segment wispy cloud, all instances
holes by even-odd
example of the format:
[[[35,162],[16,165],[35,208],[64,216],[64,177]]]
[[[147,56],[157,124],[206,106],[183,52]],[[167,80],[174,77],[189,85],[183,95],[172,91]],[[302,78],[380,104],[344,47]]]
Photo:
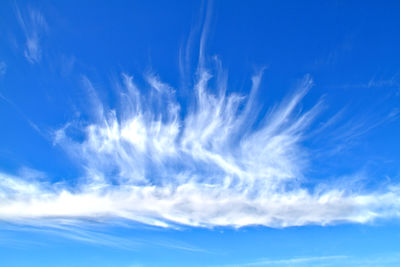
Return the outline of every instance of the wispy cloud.
[[[82,76],[82,84],[89,96],[86,106],[91,116],[83,123],[79,121],[70,121],[54,132],[54,144],[61,146],[84,171],[84,175],[69,183],[51,183],[45,179],[0,173],[0,220],[29,224],[33,224],[39,220],[58,226],[65,219],[77,224],[88,219],[102,222],[117,218],[163,227],[170,227],[178,224],[204,227],[261,225],[277,227],[312,224],[324,225],[339,222],[353,222],[364,223],[380,217],[399,216],[400,200],[400,187],[393,185],[379,191],[364,191],[330,185],[307,187],[305,173],[312,162],[304,142],[309,138],[310,128],[322,107],[321,101],[306,111],[301,108],[302,100],[313,85],[311,77],[307,75],[300,81],[295,91],[263,114],[257,101],[257,93],[261,85],[263,70],[252,76],[252,86],[248,96],[228,91],[227,76],[219,63],[215,72],[206,68],[205,43],[210,17],[206,15],[200,40],[199,62],[192,90],[194,98],[183,103],[177,100],[175,89],[153,73],[146,74],[144,79],[149,85],[144,89],[139,87],[131,75],[123,73],[116,86],[120,100],[116,108],[108,108],[98,95],[95,86],[88,77]],[[31,63],[40,61],[40,31],[46,24],[42,15],[37,11],[30,10],[28,19],[24,19],[18,9],[18,19],[26,34],[27,40],[26,57]],[[334,117],[326,126],[312,135],[324,134],[331,124],[337,123]],[[350,128],[353,135],[361,130],[358,126],[350,122],[344,126]],[[186,58],[182,64],[182,70],[186,76]]]
[[[241,264],[223,265],[229,267],[235,267],[258,266],[308,266],[347,266],[351,267],[378,266],[398,266],[400,261],[400,257],[398,253],[388,253],[386,254],[374,254],[367,256],[362,257],[354,255],[348,256],[342,255],[324,256],[302,257],[293,258],[285,259],[263,259],[257,260],[250,262]]]
[[[86,243],[89,245],[109,247],[124,250],[137,250],[145,246],[160,247],[175,250],[197,253],[209,253],[208,251],[179,240],[153,237],[138,237],[131,233],[122,235],[113,231],[114,228],[107,228],[103,225],[93,221],[87,220],[83,223],[72,219],[65,218],[63,219],[57,219],[57,223],[43,219],[39,219],[29,225],[24,224],[24,221],[18,221],[11,224],[0,222],[1,229],[0,234],[2,236],[0,246],[12,246],[18,248],[25,248],[27,245],[46,246],[47,242],[33,242],[30,237],[16,239],[15,236],[20,236],[21,233],[29,233],[34,235],[55,237],[60,238],[66,241],[76,241]],[[132,223],[128,226],[120,222],[113,225],[114,227],[118,225],[132,228]]]
[[[39,220],[29,226],[18,224],[11,225],[3,224],[1,225],[2,230],[7,232],[9,236],[16,233],[27,232],[43,236],[56,236],[68,240],[72,240],[86,243],[98,246],[104,246],[127,250],[136,250],[138,247],[143,245],[143,242],[133,238],[117,237],[104,231],[100,232],[95,230],[96,228],[95,224],[88,223],[84,226],[79,226],[75,225],[69,220],[61,220],[56,224],[49,224],[43,220]],[[16,245],[22,245],[26,242],[29,243],[33,241],[27,240],[16,240]],[[45,246],[46,242],[39,245]]]
[[[16,8],[16,16],[21,27],[24,33],[26,41],[25,45],[24,56],[31,64],[40,62],[42,55],[42,50],[40,42],[44,33],[48,27],[45,19],[41,12],[35,9],[27,8],[26,12],[22,12],[17,5]]]
[[[274,260],[264,259],[256,261],[240,264],[229,265],[225,265],[223,266],[230,267],[236,267],[259,266],[303,266],[303,264],[309,266],[309,264],[314,263],[320,263],[328,261],[331,263],[334,262],[335,264],[339,260],[349,259],[348,258],[347,256],[340,256],[342,255],[336,256],[337,255],[333,256],[329,256],[309,257],[303,257],[287,259],[282,259]]]
[[[213,8],[213,1],[204,1],[201,6],[199,14],[200,17],[195,24],[191,26],[190,32],[186,41],[181,47],[179,51],[179,68],[181,79],[181,85],[186,89],[187,85],[192,83],[192,71],[194,71],[190,68],[194,65],[195,66],[194,62],[197,62],[199,70],[205,67],[206,53],[206,47],[207,39],[210,28],[211,21]],[[194,48],[198,43],[198,55],[193,55]],[[198,42],[194,41],[199,37]]]
[[[311,124],[321,108],[321,102],[308,110],[301,111],[299,104],[313,83],[308,75],[300,82],[296,91],[264,115],[259,113],[254,95],[260,85],[262,71],[252,78],[253,84],[250,96],[225,93],[226,84],[218,83],[212,95],[209,81],[213,78],[210,71],[202,69],[194,88],[195,105],[191,105],[186,113],[181,112],[181,104],[175,98],[173,89],[154,75],[148,75],[146,79],[152,89],[147,95],[141,93],[131,76],[123,74],[119,85],[121,102],[118,109],[108,109],[97,96],[94,86],[87,77],[83,77],[83,83],[91,98],[92,120],[86,124],[71,122],[54,133],[54,142],[64,148],[77,163],[85,170],[86,174],[71,185],[57,184],[5,174],[0,174],[0,216],[2,220],[30,223],[38,218],[56,221],[61,218],[104,220],[108,218],[120,218],[163,227],[168,227],[177,224],[206,227],[260,225],[279,227],[310,224],[326,224],[345,221],[364,223],[378,217],[397,216],[400,203],[399,188],[393,186],[382,192],[365,192],[332,186],[313,191],[302,184],[308,179],[303,175],[309,161],[306,148],[302,145]]]
[[[29,126],[39,134],[42,136],[45,136],[41,130],[26,114],[12,101],[0,93],[0,100],[1,100],[5,102],[13,109],[27,122]]]
[[[332,87],[339,88],[361,88],[376,88],[393,89],[391,88],[399,89],[400,87],[400,72],[395,73],[389,77],[384,77],[375,75],[368,81],[357,83],[350,83],[342,85],[337,85]]]
[[[0,77],[5,75],[7,70],[7,65],[4,61],[0,61]]]

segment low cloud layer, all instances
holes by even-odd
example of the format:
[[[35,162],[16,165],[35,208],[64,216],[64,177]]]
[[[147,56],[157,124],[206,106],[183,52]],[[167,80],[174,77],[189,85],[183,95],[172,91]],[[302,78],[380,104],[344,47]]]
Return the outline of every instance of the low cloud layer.
[[[54,133],[54,143],[62,147],[85,171],[84,176],[70,183],[50,183],[43,179],[0,174],[0,220],[30,223],[37,219],[58,221],[58,219],[91,220],[123,219],[164,227],[179,225],[200,226],[204,227],[260,225],[278,227],[313,224],[323,225],[339,222],[350,222],[365,223],[377,218],[397,216],[400,203],[399,188],[393,186],[377,192],[361,192],[352,188],[344,189],[326,185],[306,187],[305,169],[312,165],[302,144],[311,124],[321,108],[321,103],[316,103],[311,109],[303,111],[298,106],[312,85],[312,79],[307,76],[300,82],[296,91],[264,114],[259,113],[259,105],[256,100],[262,76],[262,71],[252,78],[252,86],[249,96],[226,92],[227,85],[223,75],[217,73],[214,78],[209,71],[200,68],[193,92],[195,99],[192,104],[185,103],[185,113],[180,110],[184,107],[179,102],[172,87],[162,82],[158,76],[151,74],[145,76],[150,91],[146,94],[135,84],[132,76],[124,74],[116,86],[119,91],[120,100],[118,109],[108,109],[97,96],[95,88],[86,76],[81,79],[90,96],[92,120],[85,124],[75,121],[70,122]],[[210,78],[214,87],[210,88]]]

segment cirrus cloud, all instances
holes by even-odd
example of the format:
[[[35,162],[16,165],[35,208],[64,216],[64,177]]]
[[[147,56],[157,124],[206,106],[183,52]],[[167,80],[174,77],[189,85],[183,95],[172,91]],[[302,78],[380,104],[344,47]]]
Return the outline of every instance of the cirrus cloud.
[[[312,224],[327,224],[339,222],[353,222],[364,223],[380,217],[397,216],[400,204],[399,189],[393,186],[380,191],[371,192],[327,186],[316,185],[312,188],[306,186],[305,170],[310,163],[304,143],[309,128],[321,108],[321,101],[305,112],[298,107],[313,83],[308,75],[300,82],[295,92],[264,114],[260,113],[255,99],[262,79],[262,71],[252,77],[252,86],[249,96],[226,92],[226,79],[217,78],[216,88],[210,88],[211,71],[200,67],[193,91],[195,102],[182,113],[182,104],[178,101],[173,88],[155,75],[147,74],[145,78],[151,91],[147,95],[135,84],[132,76],[124,73],[119,83],[120,109],[109,109],[103,104],[90,80],[86,77],[81,78],[90,95],[93,118],[84,125],[73,121],[54,132],[54,143],[62,147],[85,171],[85,175],[70,185],[20,177],[4,174],[0,174],[0,220],[32,223],[36,220],[81,219],[95,219],[120,218],[158,226],[166,227],[178,224],[203,227],[260,225],[278,227]]]

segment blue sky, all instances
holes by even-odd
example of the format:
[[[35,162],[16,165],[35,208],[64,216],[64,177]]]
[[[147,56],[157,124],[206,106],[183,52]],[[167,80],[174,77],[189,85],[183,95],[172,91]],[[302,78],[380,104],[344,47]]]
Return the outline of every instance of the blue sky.
[[[230,266],[400,266],[400,174],[399,169],[400,155],[400,66],[399,3],[371,1],[333,1],[329,2],[269,1],[135,1],[1,1],[0,6],[0,241],[0,265],[9,266]]]

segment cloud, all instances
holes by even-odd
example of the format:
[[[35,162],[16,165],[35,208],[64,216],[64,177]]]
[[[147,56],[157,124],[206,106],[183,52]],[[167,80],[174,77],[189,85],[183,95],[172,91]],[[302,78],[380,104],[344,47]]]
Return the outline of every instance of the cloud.
[[[62,147],[85,171],[84,176],[69,183],[51,183],[44,180],[0,173],[0,220],[30,224],[42,219],[57,224],[59,220],[69,219],[77,223],[83,220],[113,221],[118,218],[163,227],[182,225],[207,227],[222,226],[241,227],[251,225],[261,225],[275,227],[314,224],[322,225],[343,222],[365,223],[377,218],[397,216],[400,205],[399,188],[392,186],[380,191],[364,192],[358,188],[347,188],[316,184],[314,188],[305,186],[307,179],[304,174],[310,164],[309,152],[303,144],[314,119],[320,112],[322,103],[318,102],[308,110],[302,110],[300,103],[314,83],[309,76],[304,77],[294,92],[266,113],[260,113],[256,95],[263,73],[259,72],[252,79],[253,85],[249,96],[226,92],[226,79],[211,75],[212,71],[204,69],[198,70],[198,79],[193,89],[194,100],[183,103],[177,101],[172,87],[155,75],[145,76],[151,90],[146,95],[134,82],[133,77],[125,73],[118,84],[120,101],[119,108],[110,109],[102,102],[89,78],[83,76],[82,83],[91,98],[88,102],[93,118],[84,124],[72,121],[54,132],[54,143]],[[211,83],[212,78],[221,82]],[[210,88],[211,84],[215,84],[216,88]]]
[[[23,233],[28,233],[38,235],[40,240],[45,239],[49,236],[86,243],[89,245],[102,246],[125,250],[136,250],[144,246],[161,247],[176,250],[199,253],[211,253],[208,251],[179,240],[166,238],[148,237],[137,237],[135,231],[144,229],[138,225],[127,224],[121,221],[115,222],[114,227],[106,228],[101,224],[87,220],[84,225],[73,219],[67,219],[58,219],[57,222],[40,219],[36,220],[29,225],[27,225],[22,221],[11,224],[0,222],[0,234],[2,238],[0,242],[0,246],[12,246],[17,248],[21,247],[25,247],[29,245],[42,246],[47,246],[49,243],[32,241],[29,237],[20,239],[26,235]],[[115,226],[130,228],[130,232],[123,235],[119,232],[115,231]],[[150,230],[151,227],[144,227]]]
[[[37,223],[33,226],[28,227],[20,225],[8,227],[2,225],[3,230],[5,230],[9,233],[19,233],[24,232],[35,233],[44,236],[56,236],[64,239],[77,241],[99,246],[104,246],[126,250],[135,250],[144,244],[141,241],[131,238],[118,237],[102,232],[95,231],[84,228],[75,227],[72,225],[65,224],[60,222],[57,226],[43,223]],[[10,239],[10,244],[16,243],[16,245],[24,245],[24,243],[30,244],[33,241],[17,239],[16,240]],[[46,243],[37,243],[36,245],[46,246]]]
[[[40,41],[44,33],[48,27],[45,19],[41,12],[35,9],[28,9],[26,13],[22,13],[16,5],[16,15],[19,23],[24,33],[26,41],[25,46],[24,55],[27,60],[32,64],[40,62],[42,55],[42,50],[40,45]]]
[[[5,62],[4,61],[0,61],[0,77],[5,75],[7,70],[7,66]]]
[[[212,21],[213,5],[213,1],[204,1],[201,5],[199,12],[199,17],[193,25],[191,25],[189,34],[186,42],[182,43],[179,52],[179,70],[181,78],[181,87],[185,88],[192,84],[192,79],[191,75],[193,71],[192,67],[196,65],[196,59],[197,61],[198,69],[202,69],[205,67],[206,55],[206,48],[207,38],[209,34],[211,21]],[[198,54],[196,55],[193,54],[194,48],[196,45],[196,41],[198,41]]]
[[[263,266],[330,266],[350,266],[352,267],[357,266],[361,267],[368,266],[398,266],[400,259],[400,255],[397,253],[386,253],[384,254],[372,254],[367,257],[362,257],[354,255],[348,256],[341,255],[325,256],[300,257],[296,258],[282,259],[277,259],[273,260],[269,259],[262,259],[246,263],[241,264],[223,265],[228,267]]]
[[[337,264],[337,261],[340,260],[348,259],[350,257],[338,255],[340,256],[327,256],[311,257],[307,257],[286,259],[270,260],[266,259],[247,263],[234,265],[224,265],[227,266],[231,266],[231,267],[235,266],[239,267],[239,266],[243,267],[248,266],[292,266],[294,265],[299,266],[303,266],[303,264],[310,266],[309,264],[315,263],[319,263],[328,261],[329,263],[333,265]]]
[[[192,90],[193,99],[178,102],[175,89],[154,73],[147,73],[144,78],[147,86],[138,86],[131,75],[124,73],[114,87],[118,89],[119,103],[113,108],[109,108],[99,95],[94,85],[88,77],[82,76],[81,82],[88,95],[85,108],[88,114],[86,121],[70,121],[54,132],[53,143],[63,148],[84,172],[83,176],[70,181],[52,183],[45,174],[31,169],[22,170],[18,176],[0,172],[0,220],[23,224],[34,225],[38,222],[58,226],[66,221],[78,225],[84,221],[114,222],[120,219],[162,227],[176,227],[180,225],[207,227],[224,226],[241,227],[251,225],[278,227],[313,224],[323,225],[341,222],[367,223],[377,218],[399,216],[400,198],[400,187],[394,184],[379,191],[364,191],[350,182],[347,187],[339,186],[334,182],[319,182],[310,186],[305,174],[312,162],[312,151],[304,145],[308,137],[317,138],[336,127],[344,139],[353,138],[369,127],[350,120],[338,126],[343,116],[339,113],[316,131],[310,130],[316,117],[321,111],[324,102],[320,101],[309,109],[303,110],[301,102],[314,83],[308,74],[299,83],[295,91],[263,113],[257,98],[264,71],[259,71],[251,78],[252,84],[249,95],[242,95],[228,90],[227,75],[218,59],[214,57],[216,70],[207,69],[205,51],[212,7],[210,3],[205,6],[206,12],[201,32],[198,59],[198,65]],[[17,16],[27,38],[25,56],[31,63],[40,62],[41,52],[39,43],[41,34],[47,27],[44,17],[37,10],[29,10],[28,16],[23,17],[17,8]],[[188,40],[185,53],[181,52],[180,69],[183,80],[188,78],[192,41]]]
[[[0,99],[5,102],[13,109],[26,121],[29,126],[39,134],[44,137],[45,136],[42,132],[40,128],[22,111],[22,109],[18,107],[15,103],[0,93]]]

